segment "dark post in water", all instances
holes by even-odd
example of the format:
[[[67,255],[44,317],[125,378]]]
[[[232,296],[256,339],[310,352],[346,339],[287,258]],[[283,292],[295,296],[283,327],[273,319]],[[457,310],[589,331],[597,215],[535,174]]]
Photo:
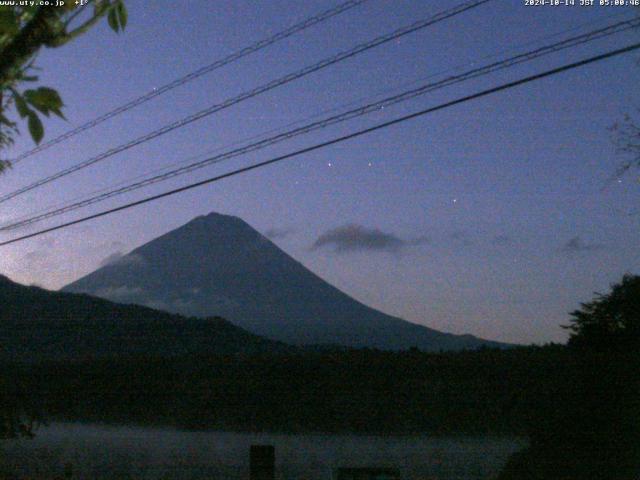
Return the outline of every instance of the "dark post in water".
[[[250,480],[275,480],[275,447],[271,445],[251,445],[250,450]]]

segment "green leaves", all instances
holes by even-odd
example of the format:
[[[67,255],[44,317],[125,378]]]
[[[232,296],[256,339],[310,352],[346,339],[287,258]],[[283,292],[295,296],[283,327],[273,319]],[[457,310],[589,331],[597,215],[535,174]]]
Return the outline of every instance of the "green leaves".
[[[63,119],[65,118],[61,110],[64,105],[60,96],[56,90],[46,87],[40,87],[37,89],[30,89],[21,94],[16,90],[12,88],[11,92],[15,103],[16,109],[21,118],[26,118],[29,131],[36,144],[40,143],[44,135],[44,128],[37,112],[41,113],[48,117],[52,113]]]
[[[61,97],[56,90],[45,87],[41,87],[35,90],[28,90],[24,92],[24,96],[27,102],[43,114],[48,117],[50,113],[53,113],[61,118],[65,118],[61,111],[63,104]]]
[[[0,160],[0,173],[11,167],[11,163],[8,161],[4,160]]]
[[[12,8],[0,7],[0,48],[4,48],[16,35],[19,31],[20,27],[20,22],[15,12]]]
[[[52,113],[65,120],[62,110],[64,103],[56,90],[45,87],[29,89],[19,92],[17,88],[23,88],[24,82],[38,82],[38,77],[33,75],[35,52],[24,58],[14,52],[24,50],[25,44],[16,46],[12,43],[28,26],[31,30],[36,26],[47,30],[47,34],[27,39],[29,51],[37,52],[42,47],[59,47],[85,33],[106,16],[109,25],[116,33],[125,30],[128,20],[128,15],[124,0],[93,0],[89,2],[93,4],[93,15],[78,15],[86,10],[82,6],[77,6],[73,1],[65,0],[63,8],[47,9],[42,8],[42,2],[14,2],[14,6],[0,6],[0,52],[8,58],[14,58],[5,51],[10,45],[17,60],[4,68],[0,82],[0,145],[0,151],[12,144],[14,137],[19,133],[17,125],[6,111],[14,104],[18,116],[26,122],[31,136],[38,145],[45,135],[41,116],[50,117]],[[71,27],[74,22],[81,24]]]
[[[15,123],[8,119],[4,114],[0,113],[0,125],[4,125],[8,127],[15,127]]]
[[[10,8],[0,8],[0,35],[15,35],[19,30],[20,24],[19,19],[16,15],[14,9]]]
[[[24,99],[17,91],[13,90],[13,96],[16,108],[21,118],[27,117],[30,111],[29,107]]]
[[[28,127],[31,135],[36,144],[39,144],[42,139],[44,135],[44,129],[43,125],[41,121],[35,112],[30,111],[28,117]]]
[[[109,11],[107,20],[109,25],[115,32],[119,32],[124,30],[127,24],[128,16],[126,8],[124,4],[123,0],[117,0],[112,6]]]

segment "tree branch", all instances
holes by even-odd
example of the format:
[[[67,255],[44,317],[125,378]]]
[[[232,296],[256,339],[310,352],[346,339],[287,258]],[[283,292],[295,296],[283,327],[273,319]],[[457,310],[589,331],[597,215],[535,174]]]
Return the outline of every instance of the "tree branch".
[[[70,32],[60,35],[56,37],[50,42],[47,45],[51,47],[57,47],[61,46],[86,32],[104,16],[108,10],[104,8],[95,13],[92,17],[82,24]]]
[[[57,14],[56,7],[48,6],[42,6],[34,16],[13,40],[0,53],[0,85],[3,85],[11,81],[20,67],[30,59],[38,50],[43,45],[52,41],[59,32],[55,32],[52,25],[52,20],[56,19]]]

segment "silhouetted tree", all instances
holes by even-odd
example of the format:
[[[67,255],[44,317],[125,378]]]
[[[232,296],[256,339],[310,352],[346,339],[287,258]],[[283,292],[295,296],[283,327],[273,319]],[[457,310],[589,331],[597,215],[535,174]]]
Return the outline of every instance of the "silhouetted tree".
[[[582,304],[580,309],[571,313],[572,318],[571,324],[563,327],[571,331],[569,345],[598,351],[616,349],[627,350],[640,348],[640,276],[625,275],[620,283],[611,286],[611,292],[605,295],[598,293],[593,301]]]
[[[619,154],[627,158],[621,163],[615,175],[619,178],[634,168],[640,168],[640,125],[637,119],[633,115],[626,113],[621,121],[615,123],[610,129],[614,134],[614,141]],[[636,8],[636,16],[640,16],[640,9]],[[637,109],[635,114],[640,113],[640,109]]]
[[[634,168],[640,168],[640,127],[636,119],[630,114],[625,114],[622,120],[614,124],[611,129],[614,135],[614,142],[617,148],[617,153],[626,158],[616,170],[616,177],[621,177]]]
[[[551,375],[564,377],[563,381],[557,383],[554,392],[541,388],[536,401],[541,406],[531,415],[529,428],[530,444],[529,448],[513,456],[500,476],[500,480],[555,480],[637,480],[640,476],[640,377],[638,373],[640,358],[638,328],[640,324],[640,276],[625,275],[620,283],[613,285],[610,294],[597,294],[595,299],[572,313],[571,324],[564,327],[571,331],[567,356],[564,363],[557,366]]]

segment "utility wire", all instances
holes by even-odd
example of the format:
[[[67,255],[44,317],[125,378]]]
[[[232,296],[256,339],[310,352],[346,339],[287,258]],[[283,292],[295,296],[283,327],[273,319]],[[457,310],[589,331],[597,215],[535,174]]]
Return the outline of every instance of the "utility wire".
[[[197,182],[107,210],[12,239],[0,243],[1,247],[74,225],[157,200],[241,174],[295,157],[355,138],[438,111],[473,100],[561,73],[636,50],[640,48],[640,42],[625,47],[549,70],[541,73],[529,76],[447,102],[367,128],[280,156]]]
[[[640,18],[615,23],[606,27],[579,35],[470,70],[460,74],[447,77],[439,81],[427,84],[323,119],[208,158],[162,173],[98,195],[35,215],[1,226],[0,231],[7,231],[28,225],[106,200],[110,198],[170,179],[222,161],[237,157],[316,130],[359,117],[414,98],[436,90],[521,64],[555,52],[574,47],[640,26]]]
[[[35,154],[45,150],[89,129],[151,100],[156,97],[220,68],[287,38],[293,35],[362,4],[370,0],[350,0],[322,12],[273,35],[241,49],[227,56],[187,74],[128,102],[104,114],[62,134],[40,145],[17,156],[10,163],[15,164]]]
[[[326,114],[332,113],[357,104],[363,100],[392,92],[450,72],[458,70],[463,67],[476,65],[479,61],[468,61],[453,67],[445,69],[395,87],[382,90],[373,95],[360,98],[342,105],[321,111],[303,119],[288,123],[280,127],[268,130],[231,143],[224,146],[220,146],[192,156],[181,162],[169,164],[129,179],[120,181],[107,187],[96,190],[90,193],[90,197],[78,196],[69,200],[16,217],[0,226],[0,231],[7,230],[34,223],[38,221],[105,200],[120,193],[126,193],[114,190],[128,182],[144,179],[150,176],[171,170],[176,166],[190,165],[195,161],[206,159],[213,153],[260,138],[275,132],[284,132],[286,128],[298,125]],[[540,37],[528,42],[504,50],[500,53],[483,56],[482,60],[496,58],[503,54],[546,40],[585,28],[601,21],[590,21],[569,29]],[[596,31],[588,32],[585,36],[594,35],[600,32],[604,35],[607,31],[614,33],[625,30],[613,30],[618,26],[622,26],[627,22],[631,28],[636,27],[632,18],[628,20],[607,26]],[[624,15],[617,12],[604,18],[609,19]],[[113,195],[99,195],[114,189]],[[576,40],[580,37],[574,37],[565,41]]]
[[[219,104],[215,104],[207,108],[119,146],[110,149],[96,156],[0,197],[0,203],[5,202],[22,194],[75,172],[88,167],[114,155],[144,143],[246,100],[293,81],[386,43],[477,7],[492,0],[474,0],[441,12],[428,18],[423,19],[357,46],[349,50],[339,53],[306,67],[231,98]]]
[[[447,73],[457,71],[464,67],[477,65],[479,60],[465,62],[395,86],[376,91],[373,95],[363,96],[337,106],[322,110],[311,115],[259,133],[248,136],[221,146],[217,146],[191,156],[179,162],[172,162],[163,166],[149,170],[144,173],[131,178],[122,180],[105,187],[92,191],[89,195],[94,196],[111,190],[126,184],[127,182],[140,180],[158,173],[171,170],[177,166],[187,165],[197,160],[204,159],[214,153],[278,132],[284,132],[287,128],[299,125],[327,114],[339,111],[345,108],[351,107],[363,101],[392,93],[432,78],[438,77]],[[480,60],[495,59],[506,53],[509,53],[528,46],[582,29],[593,24],[602,23],[601,19],[583,23],[574,27],[551,34],[539,36],[532,40],[504,49],[497,53],[483,56]],[[16,222],[38,215],[83,199],[87,195],[79,195],[68,200],[24,214],[10,221]],[[616,17],[626,16],[626,13],[618,12],[604,17],[606,20]],[[7,226],[10,222],[6,222],[3,226]]]

